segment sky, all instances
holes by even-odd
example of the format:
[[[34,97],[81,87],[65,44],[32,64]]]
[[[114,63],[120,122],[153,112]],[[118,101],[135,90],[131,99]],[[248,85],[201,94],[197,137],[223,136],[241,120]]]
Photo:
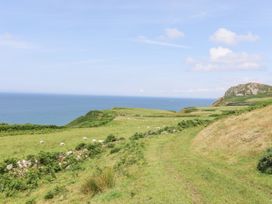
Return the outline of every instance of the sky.
[[[242,83],[253,82],[272,84],[272,61],[271,57],[272,41],[272,2],[268,0],[259,1],[255,0],[146,0],[38,0],[0,0],[0,92],[76,94],[99,95],[149,96],[170,97],[211,98],[219,97],[231,86]]]

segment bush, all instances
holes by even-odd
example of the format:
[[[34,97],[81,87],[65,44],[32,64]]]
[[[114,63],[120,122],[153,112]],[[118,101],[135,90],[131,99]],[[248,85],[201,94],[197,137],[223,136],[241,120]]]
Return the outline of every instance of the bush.
[[[135,164],[142,164],[145,162],[143,150],[144,150],[144,145],[138,141],[131,140],[131,141],[126,144],[123,148],[115,167],[118,169],[125,168]]]
[[[115,147],[111,149],[110,154],[113,154],[119,152],[121,149],[121,147]]]
[[[209,120],[205,120],[195,119],[193,120],[184,120],[179,123],[178,124],[179,127],[183,129],[188,128],[195,127],[203,125],[207,125],[211,122]]]
[[[146,134],[144,133],[139,133],[137,132],[129,138],[132,140],[137,140],[145,137]]]
[[[77,145],[75,149],[76,150],[81,150],[87,148],[87,144],[85,143],[81,143]]]
[[[45,200],[53,199],[54,197],[59,195],[62,194],[66,193],[68,191],[65,187],[61,186],[57,186],[52,190],[48,191],[44,197]]]
[[[115,185],[115,176],[114,172],[112,168],[106,167],[108,168],[100,169],[98,168],[94,174],[82,185],[81,190],[82,192],[86,194],[91,194],[89,195],[94,196],[97,194],[105,191],[106,189],[111,188]]]
[[[86,147],[89,152],[89,156],[92,157],[93,157],[101,153],[102,151],[102,145],[99,143],[94,143],[92,144],[88,144]]]
[[[266,152],[264,156],[260,159],[258,163],[257,168],[260,172],[268,174],[272,174],[272,148],[269,148]]]
[[[104,142],[106,144],[107,143],[114,142],[118,140],[117,137],[112,134],[111,134],[109,135],[108,135]]]

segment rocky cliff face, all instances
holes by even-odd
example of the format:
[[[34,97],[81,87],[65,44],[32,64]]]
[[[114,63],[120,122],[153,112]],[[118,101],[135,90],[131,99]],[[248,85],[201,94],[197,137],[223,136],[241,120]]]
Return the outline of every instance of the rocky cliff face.
[[[246,105],[249,103],[244,100],[247,100],[242,98],[245,96],[267,96],[271,97],[272,95],[272,86],[258,83],[248,83],[246,84],[241,84],[230,88],[226,91],[224,96],[219,99],[212,104],[213,106],[230,105]],[[238,98],[241,97],[240,99]]]
[[[249,83],[245,84],[241,84],[237,86],[232,87],[227,90],[224,96],[224,98],[233,97],[246,96],[250,96],[262,94],[272,95],[272,86],[267,85],[263,84],[255,83]]]

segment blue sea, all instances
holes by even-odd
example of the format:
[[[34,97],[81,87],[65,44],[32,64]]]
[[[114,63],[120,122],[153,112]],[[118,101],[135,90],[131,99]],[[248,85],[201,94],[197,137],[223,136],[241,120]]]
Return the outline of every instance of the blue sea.
[[[97,110],[110,109],[114,107],[126,107],[147,108],[180,111],[183,107],[195,106],[206,106],[211,104],[215,99],[200,99],[178,98],[141,97],[130,97],[108,96],[90,96],[70,95],[36,94],[28,94],[0,93],[0,122],[13,123],[20,123],[47,124],[62,125],[66,124],[77,117],[86,113],[91,110]]]

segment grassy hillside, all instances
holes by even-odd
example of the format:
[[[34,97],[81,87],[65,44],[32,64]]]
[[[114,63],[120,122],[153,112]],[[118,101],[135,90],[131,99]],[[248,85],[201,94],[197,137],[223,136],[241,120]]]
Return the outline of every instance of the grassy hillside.
[[[263,109],[252,110],[255,108],[246,106],[224,106],[220,107],[198,107],[188,108],[178,112],[157,110],[116,108],[106,111],[92,112],[76,120],[63,129],[49,132],[14,135],[7,133],[0,138],[0,180],[0,203],[119,203],[234,203],[270,203],[272,198],[270,191],[272,184],[271,176],[259,173],[256,169],[257,162],[264,149],[270,146],[271,133],[268,128],[270,124],[269,114],[272,110],[270,106]],[[17,177],[12,181],[6,181],[18,167],[9,172],[5,167],[12,162],[28,158],[38,158],[39,174],[37,167],[31,167],[31,182],[23,184],[14,182],[27,181],[22,177]],[[218,142],[217,137],[223,140],[224,136],[228,137],[228,144],[217,149]],[[88,154],[84,159],[77,160],[75,156],[84,152]],[[255,138],[263,138],[259,140],[264,146],[255,146]],[[245,140],[245,144],[237,145],[235,137],[240,141]],[[201,135],[208,135],[214,138],[206,142],[206,138]],[[44,169],[55,170],[44,174]],[[3,182],[10,185],[3,188]],[[226,133],[233,131],[232,137]],[[247,126],[248,132],[242,130]],[[102,122],[98,127],[93,127]],[[260,120],[262,116],[267,116]],[[57,163],[61,161],[61,166]],[[26,189],[21,188],[26,185]]]
[[[208,153],[211,152],[218,152],[223,153],[226,155],[235,155],[239,154],[244,155],[253,156],[262,152],[266,149],[272,145],[272,105],[264,108],[255,110],[251,112],[238,116],[233,116],[216,122],[211,125],[207,128],[202,131],[195,139],[193,145],[195,148],[202,152]]]
[[[67,127],[81,127],[79,128],[88,127],[95,127],[107,124],[108,123],[114,119],[115,117],[114,113],[112,111],[108,111],[104,110],[106,111],[91,111],[86,114],[87,115],[81,116],[79,117],[67,124]]]

